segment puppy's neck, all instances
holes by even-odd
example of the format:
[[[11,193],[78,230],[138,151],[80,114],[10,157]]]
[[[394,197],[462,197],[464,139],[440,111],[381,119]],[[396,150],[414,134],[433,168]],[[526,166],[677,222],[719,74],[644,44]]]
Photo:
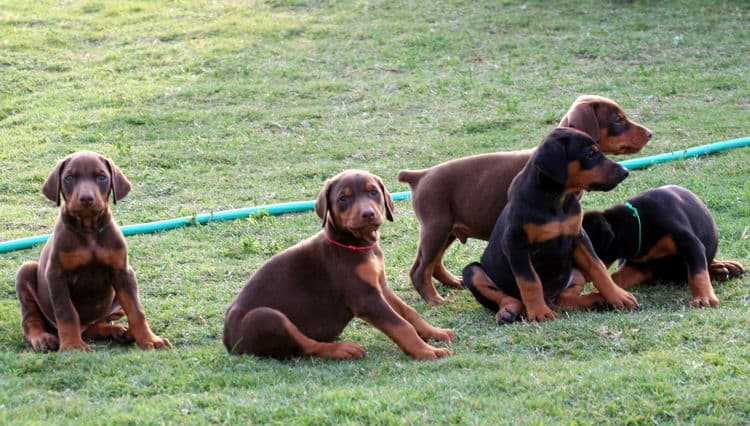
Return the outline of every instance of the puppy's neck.
[[[111,222],[111,215],[107,207],[97,215],[91,216],[77,216],[72,214],[63,206],[61,210],[60,217],[66,228],[79,235],[93,235],[100,234],[108,228]]]
[[[365,239],[354,235],[350,232],[340,230],[329,222],[325,226],[322,232],[326,240],[331,244],[352,250],[365,250],[370,249],[376,246],[378,241],[379,235],[377,230],[372,233],[373,239]]]

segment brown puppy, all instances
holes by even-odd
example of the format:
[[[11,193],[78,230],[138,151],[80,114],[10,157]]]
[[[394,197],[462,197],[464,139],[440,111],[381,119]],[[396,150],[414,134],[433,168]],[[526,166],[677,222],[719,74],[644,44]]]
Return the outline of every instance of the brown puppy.
[[[60,193],[64,201],[52,235],[42,250],[39,262],[26,262],[19,268],[16,278],[16,292],[21,305],[23,332],[35,351],[43,351],[77,349],[87,351],[91,348],[82,339],[110,338],[123,343],[135,341],[142,349],[171,347],[170,342],[152,333],[139,300],[136,278],[133,269],[128,265],[127,248],[124,237],[108,209],[109,193],[115,203],[130,192],[130,183],[112,161],[94,152],[82,151],[73,154],[58,162],[44,183],[43,192],[45,196],[60,205]],[[124,316],[128,317],[128,326],[109,322]]]
[[[418,313],[399,298],[387,285],[383,254],[378,243],[378,230],[383,222],[383,216],[392,221],[393,202],[380,178],[364,171],[348,170],[328,180],[317,198],[316,211],[323,221],[323,229],[312,237],[276,255],[258,269],[225,314],[224,343],[228,351],[235,354],[251,354],[281,358],[296,356],[312,356],[337,359],[359,359],[365,355],[364,348],[353,342],[333,342],[355,315],[387,334],[405,353],[419,359],[435,359],[449,356],[449,350],[431,346],[423,341],[430,338],[450,343],[455,337],[451,330],[432,327]]]
[[[482,154],[453,160],[422,170],[402,170],[398,175],[398,180],[409,184],[412,192],[412,205],[421,225],[419,245],[416,258],[411,270],[412,283],[424,300],[434,305],[442,303],[444,299],[437,293],[432,283],[431,276],[450,287],[461,287],[462,281],[447,270],[442,261],[445,251],[456,239],[465,243],[467,238],[487,240],[500,213],[507,202],[507,190],[512,180],[525,165],[535,150]],[[597,96],[587,95],[578,97],[557,127],[571,127],[585,132],[601,146],[603,152],[609,154],[633,153],[638,151],[653,137],[650,130],[628,119],[621,107],[612,100]]]

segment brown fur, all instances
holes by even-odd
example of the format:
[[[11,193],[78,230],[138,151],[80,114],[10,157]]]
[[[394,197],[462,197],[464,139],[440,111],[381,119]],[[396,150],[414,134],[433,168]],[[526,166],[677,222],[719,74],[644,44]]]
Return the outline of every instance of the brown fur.
[[[411,281],[424,300],[434,305],[442,303],[444,299],[436,291],[432,283],[432,277],[451,287],[462,287],[462,281],[445,268],[442,259],[447,248],[457,239],[463,243],[468,238],[487,240],[500,212],[507,202],[507,190],[511,181],[524,166],[534,150],[519,151],[483,154],[453,160],[422,170],[402,170],[398,176],[399,181],[410,184],[412,194],[412,205],[420,223],[420,239],[416,258],[411,270]],[[597,96],[588,95],[577,98],[558,126],[576,128],[590,135],[599,145],[604,153],[631,153],[639,151],[653,136],[650,130],[628,119],[621,107],[613,100]]]
[[[392,220],[393,203],[380,178],[364,171],[348,170],[327,181],[316,202],[316,212],[323,221],[323,229],[316,235],[277,254],[258,269],[228,309],[225,316],[224,343],[229,353],[250,354],[280,358],[296,356],[313,356],[338,359],[359,359],[365,355],[364,349],[354,342],[334,342],[353,317],[359,317],[382,331],[406,353],[418,359],[434,359],[449,356],[449,350],[431,346],[424,341],[430,338],[450,343],[455,337],[451,330],[432,327],[412,308],[404,302],[388,287],[385,272],[384,256],[378,244],[378,230],[384,219]]]
[[[158,348],[171,347],[170,341],[152,334],[139,300],[135,273],[128,263],[126,242],[108,208],[109,194],[115,203],[130,192],[130,183],[112,161],[94,152],[82,151],[73,154],[58,162],[45,182],[42,190],[45,196],[59,205],[64,201],[52,235],[43,249],[38,262],[27,262],[19,268],[16,278],[16,289],[21,308],[24,335],[35,351],[43,351],[77,349],[88,351],[90,347],[83,339],[111,338],[124,343],[135,341],[142,348]],[[127,315],[128,326],[109,322]]]

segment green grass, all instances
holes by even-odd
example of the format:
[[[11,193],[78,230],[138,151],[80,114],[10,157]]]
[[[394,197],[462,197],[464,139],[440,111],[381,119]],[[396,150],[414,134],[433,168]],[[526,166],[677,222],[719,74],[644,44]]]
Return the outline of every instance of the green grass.
[[[314,198],[326,178],[346,168],[364,168],[380,175],[392,191],[408,189],[395,180],[399,169],[424,167],[467,154],[533,147],[552,129],[578,94],[591,93],[615,98],[635,118],[656,134],[640,155],[650,155],[748,135],[750,119],[749,3],[742,1],[449,1],[425,2],[280,0],[263,2],[0,2],[0,237],[2,241],[50,232],[58,209],[39,192],[45,176],[59,158],[78,149],[93,149],[111,157],[134,183],[133,191],[113,209],[121,225],[218,210]],[[750,327],[748,277],[714,286],[722,304],[718,309],[690,310],[686,286],[635,288],[642,311],[563,314],[557,322],[499,327],[467,292],[437,288],[456,302],[436,309],[424,304],[413,289],[407,275],[417,246],[418,223],[408,202],[397,202],[397,220],[382,227],[382,240],[391,286],[434,325],[454,328],[458,336],[449,359],[420,363],[405,356],[383,335],[360,320],[352,322],[342,337],[364,344],[369,355],[360,362],[330,362],[306,359],[283,362],[227,355],[220,341],[224,311],[254,270],[274,253],[318,231],[320,222],[313,213],[240,220],[129,238],[130,260],[139,278],[142,301],[154,330],[174,342],[174,351],[150,352],[98,341],[91,353],[34,354],[22,337],[13,277],[20,263],[39,257],[40,248],[0,255],[0,423],[136,424],[275,423],[481,424],[660,423],[746,424],[750,421]],[[646,189],[668,183],[687,186],[708,202],[722,234],[718,256],[750,264],[750,149],[744,148],[705,158],[665,164],[636,171],[613,192],[585,196],[586,208],[603,208]],[[484,243],[473,241],[449,250],[446,261],[454,272],[480,256]]]

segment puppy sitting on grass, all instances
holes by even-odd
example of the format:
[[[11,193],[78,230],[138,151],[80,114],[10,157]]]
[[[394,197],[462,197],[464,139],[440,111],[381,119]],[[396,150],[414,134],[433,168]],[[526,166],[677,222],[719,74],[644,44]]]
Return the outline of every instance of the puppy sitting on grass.
[[[424,340],[433,339],[449,343],[455,338],[452,330],[432,327],[418,313],[399,298],[388,286],[385,274],[384,257],[378,243],[378,231],[385,217],[392,221],[393,203],[380,178],[365,171],[347,170],[328,180],[317,198],[316,211],[323,221],[323,229],[312,237],[277,254],[258,269],[225,314],[224,343],[229,352],[235,354],[252,354],[277,358],[308,356],[337,359],[359,359],[365,355],[365,350],[354,342],[334,342],[354,316],[370,323],[390,337],[406,354],[418,359],[435,359],[449,356],[449,349],[432,347]]]
[[[481,304],[496,313],[496,319],[499,324],[511,323],[523,315],[530,321],[543,321],[556,318],[558,314],[551,309],[555,305],[564,309],[582,309],[605,301],[618,308],[631,310],[638,307],[635,297],[614,284],[603,263],[597,257],[585,232],[581,226],[582,212],[579,200],[581,190],[609,191],[628,175],[627,170],[604,156],[599,146],[585,133],[569,128],[559,128],[551,132],[534,152],[526,165],[511,183],[508,196],[509,201],[498,218],[480,263],[472,263],[463,269],[463,278],[465,284]],[[571,288],[574,266],[593,279],[598,291],[583,295]]]

